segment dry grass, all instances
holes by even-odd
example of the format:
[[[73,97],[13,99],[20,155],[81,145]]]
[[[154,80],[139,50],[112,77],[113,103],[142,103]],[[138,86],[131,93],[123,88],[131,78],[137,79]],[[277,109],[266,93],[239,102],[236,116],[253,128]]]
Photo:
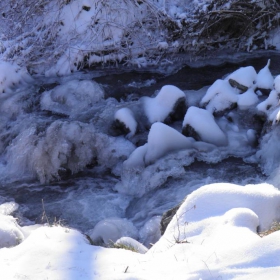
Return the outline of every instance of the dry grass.
[[[272,233],[280,230],[280,222],[274,222],[269,230],[267,230],[263,232],[259,232],[259,236],[262,237],[264,237]]]

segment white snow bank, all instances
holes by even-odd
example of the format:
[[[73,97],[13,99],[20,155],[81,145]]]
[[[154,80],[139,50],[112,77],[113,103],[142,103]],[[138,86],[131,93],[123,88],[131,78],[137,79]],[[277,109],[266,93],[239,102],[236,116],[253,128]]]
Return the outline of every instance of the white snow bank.
[[[92,105],[98,102],[104,98],[104,92],[102,88],[95,82],[90,80],[81,80],[83,81],[76,80],[72,80],[64,84],[60,85],[49,91],[45,91],[42,95],[41,100],[41,106],[42,110],[46,110],[51,111],[57,113],[68,115],[74,115],[72,114],[82,113],[86,110],[92,107]]]
[[[240,84],[249,88],[255,85],[257,81],[257,74],[253,66],[248,66],[246,67],[242,67],[238,69],[225,78],[227,79],[225,80],[229,80],[231,79],[239,83]]]
[[[274,88],[277,93],[280,93],[280,75],[279,75],[275,77],[274,82]]]
[[[96,224],[96,225],[93,230],[89,231],[88,234],[94,243],[101,244],[105,243],[106,244],[114,243],[119,239],[122,237],[130,237],[136,239],[138,239],[138,232],[134,225],[129,221],[127,219],[115,218],[109,218],[103,220]]]
[[[202,99],[200,103],[200,105],[204,107],[212,113],[218,111],[222,111],[226,109],[231,107],[234,103],[236,103],[238,99],[238,95],[239,91],[235,88],[231,87],[231,86],[227,80],[222,80],[218,79],[209,87],[205,95]]]
[[[260,230],[267,230],[272,225],[273,221],[280,219],[280,191],[271,185],[267,184],[240,186],[227,183],[218,183],[204,186],[190,194],[184,202],[168,226],[165,233],[152,249],[152,252],[156,252],[163,251],[180,241],[185,240],[194,244],[204,244],[222,251],[224,246],[233,248],[241,245],[245,245],[247,241],[245,233],[250,230],[248,237],[254,232],[253,238],[257,239],[256,231],[258,226]],[[242,233],[234,238],[232,236],[238,232],[242,226]],[[223,242],[228,242],[228,239],[232,240],[227,245]],[[232,228],[232,233],[229,232]]]
[[[21,84],[21,85],[32,81],[32,79],[26,69],[21,67],[14,63],[4,62],[5,61],[0,61],[0,93],[9,93],[13,92],[16,86]]]
[[[267,89],[273,89],[274,79],[269,69],[270,63],[270,59],[269,59],[266,66],[259,71],[257,75],[257,82],[256,84],[258,88]]]
[[[137,123],[134,116],[132,111],[128,108],[121,108],[123,109],[119,109],[115,114],[114,119],[117,120],[122,123],[125,124],[126,128],[130,131],[127,135],[128,138],[133,136],[134,135],[135,135],[137,128]]]
[[[183,127],[187,126],[185,125],[190,125],[199,135],[200,136],[202,141],[206,142],[211,143],[218,146],[222,146],[227,144],[227,139],[225,134],[224,133],[217,124],[213,116],[209,111],[192,106],[188,110],[185,116],[183,123]]]
[[[280,237],[280,230],[262,238],[256,234],[257,227],[267,228],[272,221],[279,219],[280,192],[269,184],[241,186],[230,184],[214,184],[202,187],[188,196],[169,225],[163,237],[144,255],[121,249],[108,249],[90,245],[84,236],[75,230],[59,227],[42,227],[33,231],[20,245],[9,249],[5,248],[0,249],[0,270],[2,279],[13,279],[23,276],[31,280],[46,278],[52,280],[73,279],[77,280],[122,279],[177,279],[181,280],[210,279],[278,279],[280,268],[280,251],[279,247]]]
[[[170,85],[166,85],[162,87],[162,88],[159,92],[155,98],[145,97],[143,98],[144,108],[145,113],[151,123],[160,122],[164,122],[164,121],[172,111],[177,101],[182,98],[185,99],[185,93],[175,86]]]

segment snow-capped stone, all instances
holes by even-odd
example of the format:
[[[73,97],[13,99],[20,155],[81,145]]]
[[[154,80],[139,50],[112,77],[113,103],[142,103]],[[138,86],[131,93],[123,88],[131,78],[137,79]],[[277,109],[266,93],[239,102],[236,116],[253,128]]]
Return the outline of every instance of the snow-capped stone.
[[[255,93],[253,88],[249,88],[247,91],[242,94],[239,95],[238,98],[237,104],[240,109],[246,109],[251,106],[257,104],[259,100],[257,95]]]
[[[257,81],[257,74],[254,68],[255,67],[249,66],[245,67],[242,67],[232,73],[228,76],[227,75],[226,80],[230,81],[231,79],[242,86],[242,88],[238,88],[243,91],[244,89],[245,91],[249,88],[255,85]]]
[[[146,247],[142,244],[136,240],[130,237],[122,237],[113,244],[126,247],[128,250],[130,249],[139,253],[144,254],[148,251],[148,248]]]
[[[267,99],[266,99],[262,102],[257,105],[257,109],[262,112],[266,113],[268,115],[270,111],[271,111],[278,105],[279,99],[279,94],[280,92],[275,91],[277,90],[272,90],[269,95]]]
[[[220,128],[215,121],[214,116],[208,111],[204,109],[198,108],[193,106],[188,109],[183,122],[183,134],[186,136],[193,136],[189,135],[189,131],[193,129],[199,138],[195,140],[200,140],[206,142],[219,146],[227,145],[227,138],[223,131]]]
[[[227,109],[230,109],[237,105],[236,104],[238,100],[238,90],[232,87],[231,86],[227,80],[222,80],[218,79],[209,87],[205,95],[202,99],[200,103],[201,107],[206,107],[206,109],[212,113],[219,113]]]
[[[143,98],[144,108],[145,113],[149,120],[151,124],[157,122],[164,122],[170,114],[174,116],[179,114],[176,112],[178,105],[183,111],[180,117],[184,118],[183,117],[185,108],[182,108],[182,101],[185,105],[185,93],[175,86],[171,85],[167,85],[162,87],[162,88],[155,98],[145,97]]]
[[[113,125],[114,129],[120,130],[120,132],[125,133],[128,138],[134,136],[136,132],[137,128],[137,123],[134,116],[132,111],[128,108],[122,108],[117,111],[116,112],[114,116],[114,121]]]

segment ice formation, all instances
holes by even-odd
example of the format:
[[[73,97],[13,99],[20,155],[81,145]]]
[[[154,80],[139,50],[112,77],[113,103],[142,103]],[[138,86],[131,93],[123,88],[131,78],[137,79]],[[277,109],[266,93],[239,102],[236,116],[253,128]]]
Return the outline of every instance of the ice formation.
[[[41,100],[41,106],[42,110],[47,110],[56,113],[67,115],[71,115],[79,113],[89,109],[93,106],[92,105],[98,102],[104,98],[104,91],[96,82],[88,80],[81,80],[83,81],[76,80],[72,80],[61,85],[57,86],[53,89],[49,91],[45,91],[42,95]]]

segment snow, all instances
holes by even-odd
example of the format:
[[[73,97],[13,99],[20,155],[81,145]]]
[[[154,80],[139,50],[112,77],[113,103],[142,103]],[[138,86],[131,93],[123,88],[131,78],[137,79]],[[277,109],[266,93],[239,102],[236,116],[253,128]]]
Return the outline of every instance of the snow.
[[[189,125],[198,133],[201,138],[201,140],[218,146],[222,145],[227,145],[227,140],[226,136],[222,130],[219,127],[215,121],[215,120],[213,116],[209,111],[199,108],[193,106],[188,109],[183,122],[183,128],[184,126]]]
[[[259,71],[257,75],[257,83],[256,83],[258,88],[269,89],[273,89],[274,79],[271,73],[269,68],[270,64],[270,59],[269,59],[266,66]]]
[[[205,95],[202,99],[200,103],[201,106],[206,107],[206,109],[212,113],[222,111],[226,109],[231,107],[233,104],[237,102],[238,98],[237,94],[239,93],[237,89],[232,88],[228,81],[226,80],[222,80],[218,79],[209,87]]]
[[[110,249],[90,245],[87,239],[79,232],[75,230],[58,226],[46,226],[35,229],[30,234],[21,244],[9,249],[4,248],[0,249],[0,263],[1,275],[7,279],[12,279],[20,276],[35,280],[44,277],[50,279],[133,279],[203,279],[213,278],[233,279],[278,279],[280,263],[279,251],[280,232],[275,232],[262,238],[257,234],[257,229],[268,229],[274,220],[279,220],[280,192],[272,186],[267,184],[240,186],[232,184],[219,183],[205,186],[189,195],[172,220],[163,236],[147,253],[141,254],[122,249]],[[137,246],[137,242],[131,238],[123,237],[116,243]]]
[[[136,240],[130,237],[121,237],[121,238],[117,240],[114,244],[115,245],[120,245],[132,248],[137,252],[143,254],[147,252],[148,250],[144,245],[140,243]]]
[[[231,79],[239,83],[240,84],[249,88],[256,84],[257,80],[257,74],[254,68],[255,67],[249,66],[245,67],[242,67],[230,74],[226,79],[229,80]]]
[[[114,119],[119,121],[120,122],[125,124],[126,128],[128,128],[130,132],[126,135],[129,138],[135,135],[137,128],[137,123],[134,116],[132,111],[128,108],[123,108],[116,111],[114,118]]]
[[[259,98],[258,97],[255,93],[253,88],[249,88],[245,93],[239,95],[238,98],[237,104],[239,109],[245,110],[254,105],[258,103],[259,102]]]
[[[263,112],[267,115],[274,109],[275,109],[278,104],[279,99],[278,92],[276,90],[272,90],[267,98],[262,102],[257,105],[257,109],[261,112]]]
[[[173,110],[176,103],[179,99],[184,98],[185,100],[185,95],[183,91],[176,87],[171,85],[166,85],[161,88],[161,89],[157,95],[157,96],[153,98],[145,97],[143,99],[145,113],[149,120],[151,124],[155,123],[156,122],[164,122],[164,121],[172,111]]]

